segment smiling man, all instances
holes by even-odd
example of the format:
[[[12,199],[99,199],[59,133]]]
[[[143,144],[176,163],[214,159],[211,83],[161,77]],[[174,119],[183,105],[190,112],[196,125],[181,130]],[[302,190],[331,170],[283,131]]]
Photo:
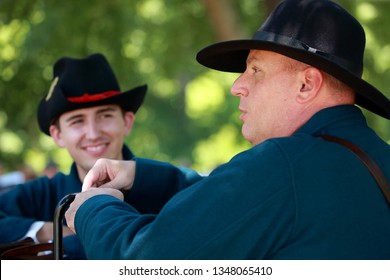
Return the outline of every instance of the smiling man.
[[[66,148],[76,163],[77,171],[80,179],[83,180],[87,172],[93,165],[97,158],[110,158],[123,159],[122,152],[124,137],[129,134],[134,121],[134,113],[130,111],[124,112],[122,108],[118,105],[111,104],[89,108],[75,110],[62,114],[55,123],[55,125],[51,125],[50,130],[50,134],[58,146]]]
[[[38,121],[41,131],[52,137],[59,147],[67,149],[74,162],[68,175],[57,173],[53,178],[41,177],[28,183],[17,186],[12,190],[0,196],[0,211],[4,214],[0,219],[0,225],[2,229],[0,235],[0,243],[10,242],[29,237],[33,238],[37,243],[47,242],[53,239],[53,217],[57,203],[67,194],[81,191],[82,181],[89,170],[99,158],[126,160],[132,159],[134,155],[124,143],[125,137],[130,134],[135,118],[135,114],[143,102],[147,89],[146,85],[140,86],[128,91],[121,92],[116,78],[109,64],[104,56],[100,54],[94,54],[82,59],[78,59],[65,57],[58,60],[54,66],[52,83],[48,93],[40,102],[38,110]],[[76,236],[64,225],[63,232],[65,254],[67,258],[74,259],[84,258],[84,254]]]

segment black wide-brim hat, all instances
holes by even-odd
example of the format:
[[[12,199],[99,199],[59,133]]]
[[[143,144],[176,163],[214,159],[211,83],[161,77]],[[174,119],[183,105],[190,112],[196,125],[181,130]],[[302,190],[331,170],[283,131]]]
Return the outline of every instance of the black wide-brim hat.
[[[336,3],[326,0],[288,0],[281,2],[255,34],[252,39],[226,41],[211,45],[198,52],[197,61],[204,66],[221,71],[243,73],[246,68],[246,59],[251,49],[266,50],[278,53],[318,68],[328,73],[352,88],[356,93],[356,104],[361,106],[385,118],[390,119],[390,100],[377,89],[362,79],[365,42],[365,33],[359,22],[344,9]]]
[[[63,113],[79,109],[111,104],[117,104],[125,111],[133,111],[135,114],[143,102],[147,89],[147,85],[139,86],[127,91],[122,92],[113,71],[105,57],[101,54],[94,54],[84,58],[80,59],[65,57],[58,60],[53,67],[53,78],[51,86],[47,95],[41,99],[38,109],[38,123],[41,131],[50,136],[49,127]]]

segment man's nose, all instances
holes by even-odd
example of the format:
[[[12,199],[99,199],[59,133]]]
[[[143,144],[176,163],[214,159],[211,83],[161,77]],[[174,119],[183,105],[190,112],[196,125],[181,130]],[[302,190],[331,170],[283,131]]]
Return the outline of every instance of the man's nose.
[[[248,91],[246,87],[245,86],[245,78],[244,74],[246,73],[242,73],[234,82],[231,88],[231,94],[238,97],[242,96],[246,96],[248,95]]]
[[[86,137],[89,139],[94,139],[98,138],[101,134],[101,129],[99,125],[95,121],[91,121],[87,123],[86,128]]]

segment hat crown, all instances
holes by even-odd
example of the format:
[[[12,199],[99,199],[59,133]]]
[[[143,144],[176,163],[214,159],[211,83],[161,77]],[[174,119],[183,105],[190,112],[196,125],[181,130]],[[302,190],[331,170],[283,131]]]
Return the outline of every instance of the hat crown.
[[[113,71],[105,57],[101,54],[97,53],[81,59],[65,57],[61,58],[54,64],[53,71],[54,77],[48,92],[41,100],[38,107],[38,123],[40,128],[45,134],[50,135],[49,128],[52,123],[63,113],[75,110],[110,104],[114,104],[118,105],[125,111],[129,111],[136,113],[143,101],[147,90],[147,85],[143,85],[124,92],[120,91],[119,85]]]
[[[243,73],[246,69],[246,61],[250,50],[256,49],[275,52],[318,68],[328,73],[354,90],[356,94],[356,104],[386,118],[390,119],[390,100],[376,88],[362,79],[365,42],[365,34],[363,28],[355,18],[339,5],[329,0],[285,0],[279,4],[260,28],[254,35],[252,39],[236,40],[222,42],[211,45],[200,50],[197,55],[198,62],[210,68],[223,71]]]
[[[357,20],[344,9],[334,2],[327,0],[288,0],[281,3],[271,14],[260,28],[257,33],[265,32],[287,37],[301,42],[311,49],[319,52],[326,56],[328,55],[333,57],[337,60],[345,60],[339,64],[351,65],[343,67],[358,76],[361,76],[363,71],[363,61],[365,45],[365,36],[364,29]],[[255,34],[254,38],[259,35]]]
[[[79,97],[85,94],[92,95],[110,91],[120,91],[118,82],[109,64],[104,56],[100,54],[93,54],[86,58],[80,59],[64,57],[57,61],[54,66],[53,71],[54,80],[58,77],[57,87],[61,89],[61,93],[67,98],[72,97]]]

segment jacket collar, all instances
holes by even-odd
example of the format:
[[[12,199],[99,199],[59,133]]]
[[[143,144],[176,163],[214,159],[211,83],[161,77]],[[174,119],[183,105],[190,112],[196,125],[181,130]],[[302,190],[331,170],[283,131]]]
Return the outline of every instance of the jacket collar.
[[[297,130],[294,134],[301,133],[313,135],[332,134],[331,131],[344,126],[349,125],[367,125],[366,120],[361,110],[357,106],[353,105],[340,105],[321,110],[310,118],[302,127]]]

